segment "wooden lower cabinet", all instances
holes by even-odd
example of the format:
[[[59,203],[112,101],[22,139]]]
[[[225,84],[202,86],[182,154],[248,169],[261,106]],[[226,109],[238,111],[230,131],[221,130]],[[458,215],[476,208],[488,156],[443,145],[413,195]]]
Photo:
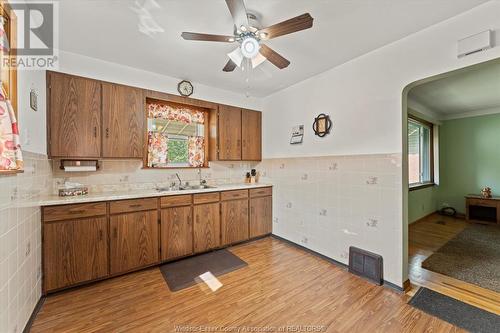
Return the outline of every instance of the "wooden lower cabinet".
[[[44,293],[56,291],[76,285],[136,270],[162,262],[212,250],[268,234],[272,233],[272,188],[263,187],[255,189],[200,193],[193,196],[189,194],[159,198],[136,199],[42,207],[43,229],[43,281]]]
[[[249,239],[249,225],[248,206],[249,202],[247,198],[238,200],[225,201],[221,203],[221,231],[222,245],[227,245],[243,241]]]
[[[215,203],[195,205],[194,208],[194,228],[193,232],[194,250],[195,253],[203,252],[220,246],[220,206],[219,201]]]
[[[251,238],[262,236],[268,234],[272,232],[272,196],[263,197],[255,198],[250,199],[250,212],[249,233]]]
[[[158,254],[158,214],[156,210],[112,215],[110,218],[110,274],[117,274],[153,264],[159,261]]]
[[[67,220],[56,222],[44,223],[43,230],[44,276],[44,291],[51,291],[77,284],[83,282],[102,278],[108,275],[108,230],[106,217],[98,217],[94,218],[89,218],[73,220]]]
[[[161,214],[161,260],[167,260],[188,255],[193,253],[193,234],[192,211],[192,206],[185,206],[183,207],[177,207],[162,209]]]

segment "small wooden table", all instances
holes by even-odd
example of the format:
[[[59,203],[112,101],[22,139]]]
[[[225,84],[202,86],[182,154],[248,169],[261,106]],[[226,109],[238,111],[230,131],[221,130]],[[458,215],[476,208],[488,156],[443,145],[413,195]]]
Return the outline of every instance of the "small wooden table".
[[[470,195],[465,196],[466,200],[466,221],[468,222],[488,224],[500,224],[500,197],[483,198],[482,196],[470,194]]]

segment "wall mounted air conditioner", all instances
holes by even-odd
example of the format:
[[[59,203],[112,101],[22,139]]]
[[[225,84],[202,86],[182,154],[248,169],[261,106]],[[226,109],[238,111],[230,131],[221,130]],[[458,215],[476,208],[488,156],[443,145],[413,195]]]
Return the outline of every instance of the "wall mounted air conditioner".
[[[460,58],[479,52],[489,49],[493,47],[492,34],[492,30],[486,30],[488,31],[481,32],[477,34],[467,37],[458,41],[458,58]]]

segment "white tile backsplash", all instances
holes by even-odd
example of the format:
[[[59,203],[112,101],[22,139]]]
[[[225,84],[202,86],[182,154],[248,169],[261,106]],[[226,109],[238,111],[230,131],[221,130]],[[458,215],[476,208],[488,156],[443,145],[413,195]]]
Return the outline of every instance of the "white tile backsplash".
[[[41,223],[40,208],[32,205],[32,198],[50,191],[52,184],[52,173],[50,161],[43,155],[24,152],[25,172],[15,175],[6,175],[0,176],[0,303],[0,331],[9,333],[22,332],[36,304],[41,296]]]

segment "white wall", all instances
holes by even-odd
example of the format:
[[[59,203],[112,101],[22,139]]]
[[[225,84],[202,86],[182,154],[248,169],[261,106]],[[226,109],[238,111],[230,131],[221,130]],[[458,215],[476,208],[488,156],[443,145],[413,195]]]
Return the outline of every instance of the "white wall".
[[[72,53],[60,51],[59,56],[59,67],[58,71],[137,87],[175,94],[177,94],[177,84],[181,79],[157,74]],[[19,106],[19,120],[21,135],[21,143],[24,151],[46,154],[46,90],[45,71],[20,71],[18,72]],[[225,90],[194,83],[194,98],[260,110],[262,109],[262,100],[254,97],[247,97],[243,94],[239,94]],[[37,113],[31,110],[29,104],[29,92],[32,87],[38,92],[38,103],[39,107]]]
[[[403,154],[403,123],[407,119],[401,110],[406,101],[402,97],[404,87],[414,81],[494,58],[500,57],[499,47],[461,59],[456,58],[456,40],[487,29],[496,30],[497,46],[500,41],[500,1],[491,1],[472,10],[388,45],[272,95],[264,100],[264,143],[263,152],[265,158],[336,155],[351,155],[385,153]],[[403,197],[403,206],[400,200],[394,201],[399,213],[397,218],[385,222],[391,224],[390,232],[385,235],[386,241],[393,243],[393,251],[404,252],[398,262],[386,262],[385,269],[391,277],[390,281],[401,285],[407,274],[406,255],[407,238],[405,209],[406,193],[402,166],[400,176],[396,181],[400,184],[399,197]],[[324,138],[315,137],[311,129],[313,118],[320,113],[326,113],[330,115],[334,123],[332,134]],[[305,124],[306,134],[302,145],[289,145],[291,127],[298,124]],[[332,237],[325,233],[324,237]]]

